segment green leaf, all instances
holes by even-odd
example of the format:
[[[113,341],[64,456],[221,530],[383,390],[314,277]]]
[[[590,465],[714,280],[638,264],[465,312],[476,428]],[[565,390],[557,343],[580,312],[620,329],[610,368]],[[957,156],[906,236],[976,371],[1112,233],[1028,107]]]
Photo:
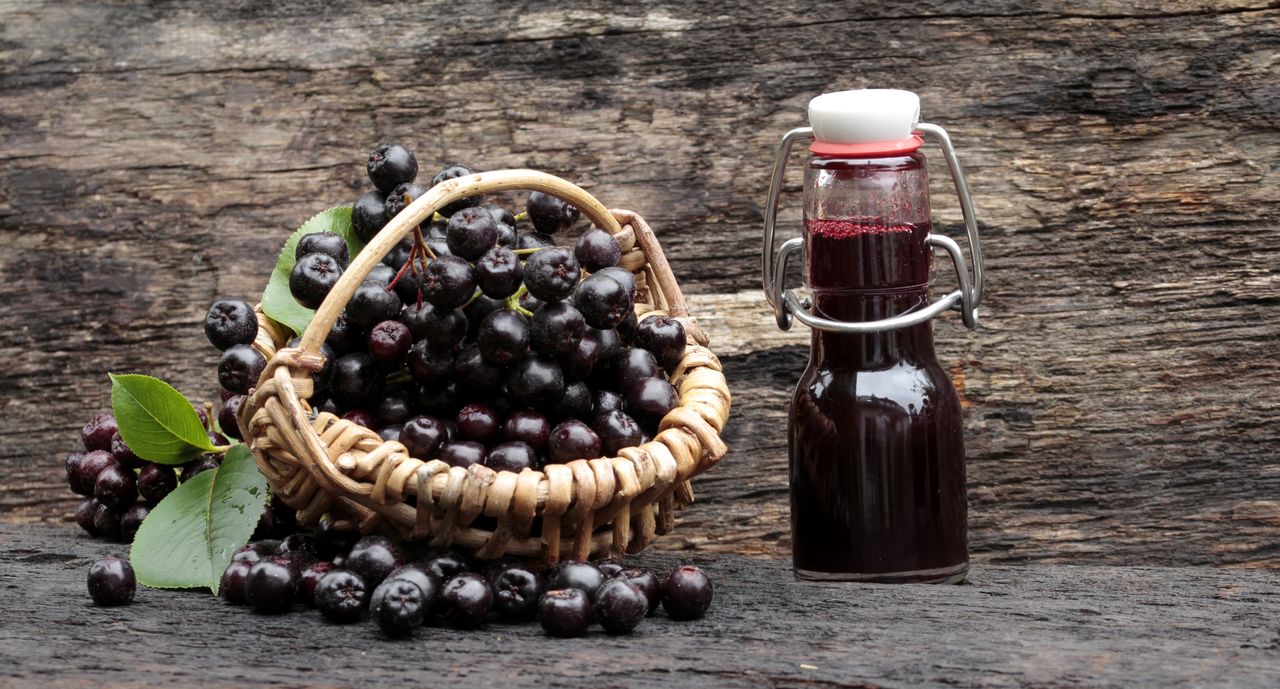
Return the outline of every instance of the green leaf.
[[[214,449],[192,403],[166,382],[149,376],[132,374],[124,375],[109,374],[112,384],[112,407],[123,440],[133,452],[143,459],[162,464],[177,464],[187,461],[200,454]]]
[[[326,231],[341,235],[347,242],[350,257],[354,258],[365,245],[356,235],[352,226],[350,207],[338,207],[321,212],[307,221],[287,239],[281,251],[261,300],[263,312],[272,319],[289,327],[298,335],[306,329],[316,311],[302,306],[292,297],[289,287],[289,278],[296,262],[295,254],[298,241],[305,234]]]
[[[219,468],[202,472],[181,485],[162,500],[145,519],[133,541],[130,557],[138,582],[153,588],[208,588],[217,594],[221,576],[236,549],[248,542],[259,520],[268,496],[267,482],[258,470],[248,447],[236,444],[228,451]]]

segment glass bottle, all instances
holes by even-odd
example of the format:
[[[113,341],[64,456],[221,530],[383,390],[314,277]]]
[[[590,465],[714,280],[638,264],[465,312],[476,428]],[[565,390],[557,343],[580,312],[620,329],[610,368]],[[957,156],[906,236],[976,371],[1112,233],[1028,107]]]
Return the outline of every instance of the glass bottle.
[[[784,244],[771,275],[772,228],[777,196],[771,193],[766,232],[766,289],[785,329],[793,316],[812,327],[810,360],[796,387],[789,416],[788,440],[794,570],[801,579],[891,582],[956,582],[967,573],[966,486],[961,407],[952,380],[935,355],[930,318],[940,311],[959,305],[968,325],[976,322],[977,289],[970,284],[962,252],[954,242],[932,233],[927,169],[920,132],[932,136],[932,126],[918,124],[918,98],[905,91],[857,91],[826,95],[810,104],[814,139],[805,168],[803,237]],[[931,304],[929,290],[932,248],[945,248],[955,262],[962,288]],[[788,257],[803,248],[809,299],[781,289]],[[982,283],[976,224],[971,235],[978,286]],[[786,155],[783,150],[774,177],[779,183]],[[963,174],[953,174],[964,198]],[[967,222],[973,213],[964,201]]]

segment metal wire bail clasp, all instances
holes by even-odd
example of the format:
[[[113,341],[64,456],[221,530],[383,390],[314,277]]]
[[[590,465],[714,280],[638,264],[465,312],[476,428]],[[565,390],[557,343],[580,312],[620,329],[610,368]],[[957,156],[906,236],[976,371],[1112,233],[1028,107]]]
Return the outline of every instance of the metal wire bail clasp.
[[[791,290],[785,289],[785,277],[791,257],[803,250],[803,239],[794,238],[785,242],[775,254],[774,249],[777,210],[787,161],[795,142],[814,138],[810,127],[793,129],[784,136],[777,150],[764,217],[764,232],[761,264],[763,287],[780,329],[789,331],[793,318],[810,327],[826,331],[854,334],[881,332],[907,327],[925,322],[941,312],[952,309],[961,310],[963,323],[969,328],[976,327],[979,307],[985,290],[984,261],[970,191],[949,137],[941,126],[917,122],[913,132],[925,140],[937,143],[942,150],[959,199],[972,258],[972,274],[959,244],[945,235],[929,234],[925,240],[928,246],[945,250],[952,260],[960,287],[921,309],[887,319],[861,322],[842,322],[816,316],[810,312],[810,304]]]

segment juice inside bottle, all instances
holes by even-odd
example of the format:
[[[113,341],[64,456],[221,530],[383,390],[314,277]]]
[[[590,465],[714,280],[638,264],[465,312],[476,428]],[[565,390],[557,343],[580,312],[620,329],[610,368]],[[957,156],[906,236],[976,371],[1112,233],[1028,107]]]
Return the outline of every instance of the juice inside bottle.
[[[953,384],[934,354],[931,324],[927,321],[915,326],[863,335],[813,330],[811,359],[795,390],[789,424],[789,444],[794,568],[798,577],[813,579],[901,582],[961,581],[968,569],[964,453],[959,402]],[[915,153],[887,158],[862,159],[810,158],[806,175],[805,254],[814,315],[847,322],[884,320],[928,305],[931,253],[924,241],[930,230],[927,182],[923,156]]]

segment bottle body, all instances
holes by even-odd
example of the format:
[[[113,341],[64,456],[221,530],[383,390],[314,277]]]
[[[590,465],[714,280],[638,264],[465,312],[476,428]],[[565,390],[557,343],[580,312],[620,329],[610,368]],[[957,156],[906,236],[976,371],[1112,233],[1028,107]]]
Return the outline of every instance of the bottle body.
[[[795,390],[788,426],[794,564],[797,577],[813,579],[906,582],[960,581],[967,571],[967,515],[961,410],[955,388],[935,355],[930,322],[905,328],[863,335],[813,330],[811,359]],[[805,170],[805,244],[807,275],[815,315],[842,321],[868,321],[891,317],[927,306],[931,254],[924,240],[930,229],[927,174],[922,154],[913,153],[886,158],[851,159],[811,157]]]

